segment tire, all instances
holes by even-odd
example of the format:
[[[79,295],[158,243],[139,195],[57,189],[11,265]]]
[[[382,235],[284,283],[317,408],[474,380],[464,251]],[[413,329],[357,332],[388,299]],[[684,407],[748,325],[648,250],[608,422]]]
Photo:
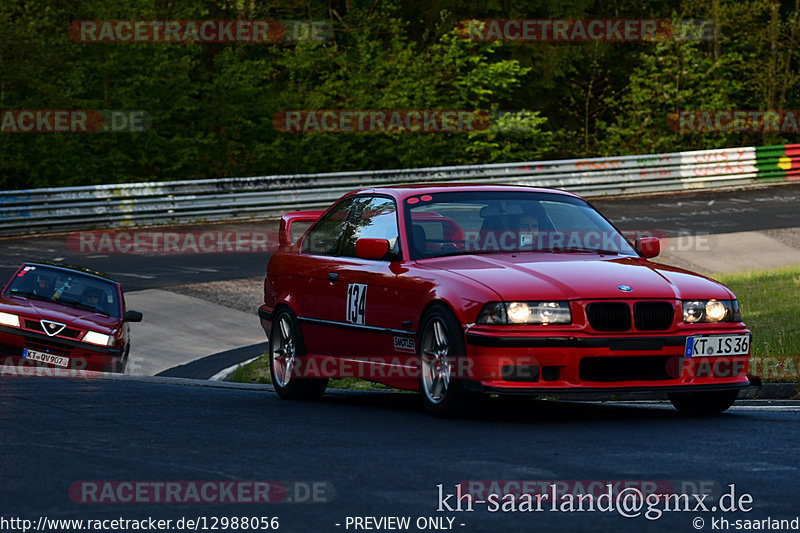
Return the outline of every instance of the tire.
[[[124,350],[122,355],[118,359],[114,359],[109,365],[104,365],[103,372],[112,373],[117,373],[124,374],[127,366],[128,357],[130,348],[129,344]]]
[[[732,406],[738,397],[738,390],[727,390],[725,391],[710,391],[675,393],[670,393],[668,396],[670,401],[677,410],[683,414],[690,415],[706,415],[720,413],[726,410]]]
[[[119,373],[124,374],[127,367],[128,357],[129,357],[130,345],[128,345],[125,350],[124,353],[117,366],[113,371]]]
[[[275,313],[271,330],[269,346],[269,360],[272,383],[278,395],[284,400],[318,400],[327,388],[328,378],[304,378],[294,374],[305,353],[305,348],[298,322],[295,315],[290,310],[283,308]]]
[[[450,310],[442,306],[435,306],[425,315],[420,330],[418,346],[419,382],[419,391],[425,408],[434,416],[445,417],[459,416],[473,413],[475,409],[479,409],[486,395],[465,390],[463,380],[451,377],[452,359],[466,354],[463,332],[457,320]]]

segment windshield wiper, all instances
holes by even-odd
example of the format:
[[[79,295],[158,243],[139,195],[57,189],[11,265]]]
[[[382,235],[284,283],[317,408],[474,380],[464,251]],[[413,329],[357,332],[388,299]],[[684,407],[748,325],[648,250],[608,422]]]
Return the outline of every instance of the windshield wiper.
[[[619,251],[573,247],[551,247],[549,248],[540,248],[505,250],[452,250],[424,257],[418,259],[422,259],[444,257],[458,255],[481,255],[504,254],[548,253],[588,253],[608,255],[620,255]]]
[[[63,304],[73,306],[82,309],[90,311],[107,316],[111,316],[101,310],[94,307],[88,304],[82,302],[71,300],[66,300],[62,299],[57,301]]]
[[[16,296],[29,298],[36,299],[41,301],[54,302],[53,297],[47,297],[33,293],[16,291],[11,290],[10,293],[12,296]]]
[[[428,256],[434,258],[451,256],[458,255],[480,255],[503,254],[514,254],[519,253],[525,251],[517,250],[451,250],[453,251],[448,251],[432,256]]]

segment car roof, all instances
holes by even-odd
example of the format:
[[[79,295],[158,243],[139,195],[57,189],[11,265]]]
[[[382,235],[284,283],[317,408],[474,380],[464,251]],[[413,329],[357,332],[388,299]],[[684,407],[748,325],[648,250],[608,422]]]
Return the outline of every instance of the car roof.
[[[344,196],[370,194],[388,194],[396,198],[401,199],[417,194],[426,193],[457,192],[513,192],[526,193],[533,192],[555,194],[577,198],[581,198],[577,195],[563,190],[522,185],[487,184],[475,183],[468,184],[462,183],[414,183],[377,187],[371,187],[353,191]]]
[[[25,261],[22,266],[34,266],[51,268],[68,272],[71,271],[79,272],[83,274],[98,278],[119,285],[118,281],[110,277],[106,274],[86,267],[56,263],[45,261],[39,261],[35,262]]]

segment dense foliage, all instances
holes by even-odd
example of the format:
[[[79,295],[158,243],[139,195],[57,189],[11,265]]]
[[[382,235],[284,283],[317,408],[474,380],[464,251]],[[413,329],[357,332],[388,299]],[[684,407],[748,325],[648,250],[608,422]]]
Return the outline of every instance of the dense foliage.
[[[704,132],[679,133],[669,128],[668,115],[687,109],[800,110],[797,47],[800,0],[739,2],[731,0],[669,2],[620,0],[551,2],[496,0],[492,1],[332,0],[325,2],[234,0],[85,0],[78,5],[68,0],[4,0],[0,5],[0,110],[143,110],[153,119],[148,131],[111,133],[0,133],[0,189],[139,181],[413,167],[639,153],[792,142],[792,133]],[[73,41],[66,31],[72,21],[87,19],[201,20],[214,19],[321,20],[332,27],[332,35],[326,40],[258,44],[198,43],[87,43]],[[458,21],[475,18],[650,19],[705,19],[714,23],[711,39],[675,39],[652,42],[479,42],[463,38]],[[296,133],[277,130],[272,119],[281,110],[482,110],[494,117],[493,128],[465,133]]]

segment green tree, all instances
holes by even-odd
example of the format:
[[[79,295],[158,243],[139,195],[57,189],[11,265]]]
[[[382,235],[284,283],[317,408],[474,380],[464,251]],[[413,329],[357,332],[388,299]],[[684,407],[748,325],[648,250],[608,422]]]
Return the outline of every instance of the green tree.
[[[735,108],[735,96],[741,92],[743,86],[734,74],[741,65],[741,59],[735,53],[716,58],[699,50],[696,43],[685,41],[667,41],[654,44],[651,51],[640,54],[640,65],[631,73],[626,90],[619,97],[609,96],[610,103],[619,111],[612,122],[600,125],[600,155],[671,152],[686,148],[698,149],[735,144],[740,133],[679,132],[678,113],[690,110],[726,110]]]

